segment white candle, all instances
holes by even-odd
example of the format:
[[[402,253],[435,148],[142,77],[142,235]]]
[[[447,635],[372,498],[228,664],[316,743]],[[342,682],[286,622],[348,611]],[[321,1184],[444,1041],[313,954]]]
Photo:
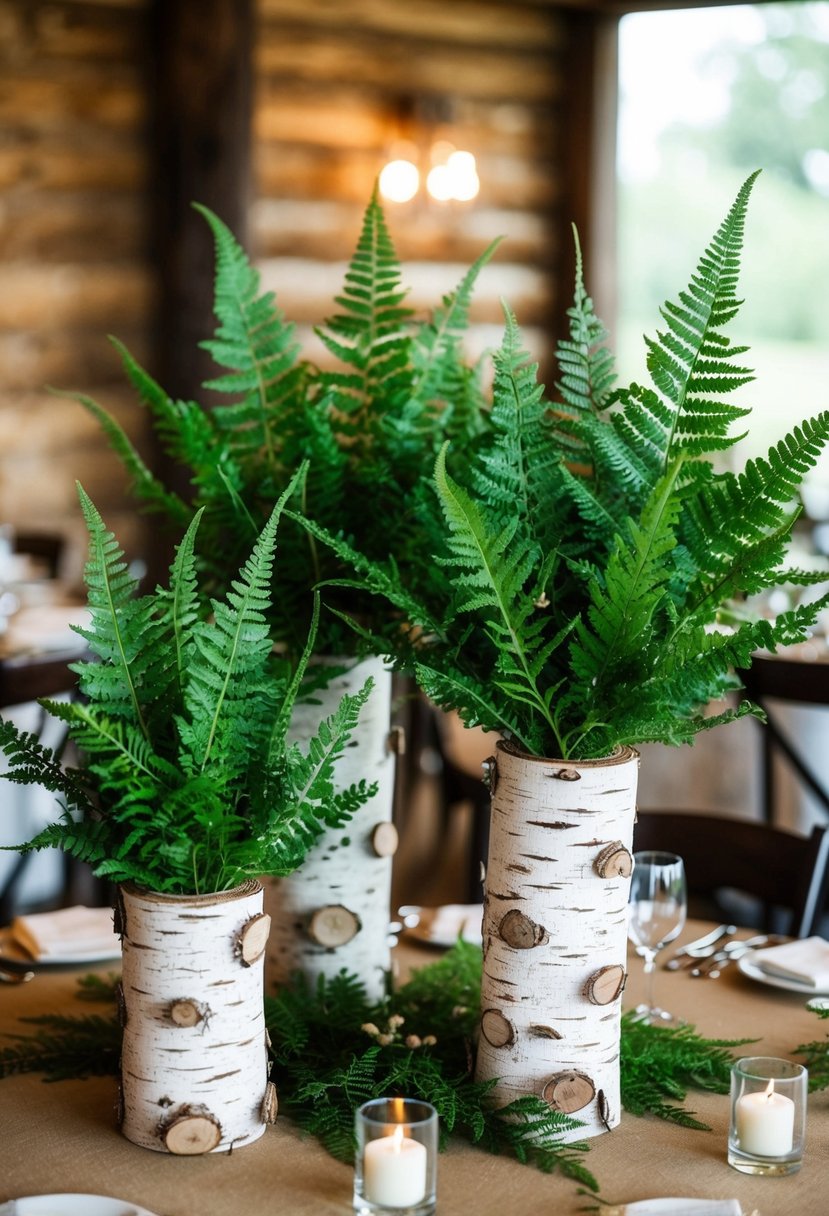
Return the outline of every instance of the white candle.
[[[784,1095],[775,1092],[773,1079],[765,1091],[746,1094],[737,1100],[735,1111],[735,1120],[740,1149],[747,1153],[760,1156],[777,1157],[784,1156],[792,1151],[795,1108],[793,1101]]]
[[[370,1140],[365,1144],[363,1159],[363,1176],[364,1196],[369,1202],[386,1207],[405,1207],[417,1204],[425,1198],[427,1181],[427,1151],[424,1145],[405,1135],[402,1126],[398,1126],[393,1135]]]

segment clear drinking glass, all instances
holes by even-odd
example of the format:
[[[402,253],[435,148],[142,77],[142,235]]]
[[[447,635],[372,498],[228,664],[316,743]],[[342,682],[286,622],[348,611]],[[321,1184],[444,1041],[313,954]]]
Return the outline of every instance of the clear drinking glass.
[[[681,857],[673,853],[650,851],[634,853],[634,867],[630,884],[628,936],[638,952],[645,960],[645,1001],[636,1008],[637,1015],[648,1023],[673,1021],[675,1016],[655,1004],[653,990],[656,957],[659,950],[677,937],[684,925],[687,913],[687,893],[684,866]]]

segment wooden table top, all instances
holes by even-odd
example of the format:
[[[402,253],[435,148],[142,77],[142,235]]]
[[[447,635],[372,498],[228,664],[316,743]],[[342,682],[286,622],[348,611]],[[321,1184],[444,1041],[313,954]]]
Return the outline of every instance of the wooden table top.
[[[351,1211],[352,1173],[282,1117],[255,1143],[235,1153],[193,1158],[175,1158],[133,1146],[120,1135],[115,1122],[116,1084],[112,1077],[44,1084],[37,1074],[0,1080],[0,1200],[52,1191],[115,1195],[165,1216],[271,1216],[344,1216]],[[586,1163],[600,1182],[604,1199],[618,1204],[661,1195],[740,1199],[746,1216],[757,1208],[761,1216],[824,1216],[829,1208],[829,1090],[810,1096],[805,1160],[801,1172],[785,1178],[754,1178],[737,1173],[725,1163],[729,1097],[693,1092],[687,1104],[714,1130],[695,1131],[625,1114],[617,1130],[592,1140]],[[716,980],[694,980],[683,972],[659,972],[656,978],[659,1000],[708,1037],[749,1037],[759,1040],[745,1053],[790,1056],[799,1043],[825,1037],[827,1025],[806,1008],[803,996],[754,982],[732,967]],[[438,1213],[442,1216],[510,1216],[519,1212],[573,1216],[585,1207],[575,1183],[455,1141],[438,1161]],[[0,985],[0,1034],[22,1032],[18,1017],[47,1012],[91,1012],[94,1008],[74,1000],[77,977],[90,969],[41,971],[31,983],[20,986]],[[402,943],[397,949],[403,971],[437,957],[429,949]],[[626,1003],[641,1000],[641,961],[632,957]],[[680,941],[697,936],[705,928],[698,922],[687,925]]]

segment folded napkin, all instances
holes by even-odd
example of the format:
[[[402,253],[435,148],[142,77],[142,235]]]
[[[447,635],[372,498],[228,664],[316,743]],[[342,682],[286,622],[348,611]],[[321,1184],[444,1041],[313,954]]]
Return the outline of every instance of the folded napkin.
[[[647,1216],[744,1216],[741,1206],[738,1200],[717,1200],[693,1198],[662,1198],[640,1201],[618,1208],[609,1208],[609,1216]]]
[[[816,989],[829,988],[829,943],[818,935],[753,952],[753,960],[760,969],[767,974],[793,980]]]
[[[455,942],[459,936],[469,943],[480,944],[482,939],[481,932],[482,908],[480,904],[465,905],[459,904],[449,904],[437,908],[428,926],[428,937],[437,942]]]
[[[10,927],[10,935],[14,942],[35,960],[50,962],[66,957],[107,957],[117,953],[117,940],[114,935],[112,910],[108,908],[88,908],[81,905],[55,911],[15,917]]]

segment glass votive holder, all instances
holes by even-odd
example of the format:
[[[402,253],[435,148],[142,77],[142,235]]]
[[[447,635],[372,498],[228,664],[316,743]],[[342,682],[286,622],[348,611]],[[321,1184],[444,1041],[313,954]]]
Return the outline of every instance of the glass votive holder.
[[[386,1212],[398,1216],[430,1216],[435,1212],[438,1139],[438,1116],[433,1106],[420,1100],[405,1098],[381,1098],[364,1103],[355,1115],[356,1148],[353,1207],[360,1216],[383,1216]]]
[[[808,1074],[804,1066],[786,1060],[769,1057],[748,1057],[737,1060],[731,1071],[731,1110],[728,1145],[728,1164],[741,1172],[758,1175],[787,1175],[801,1168],[805,1138]]]

